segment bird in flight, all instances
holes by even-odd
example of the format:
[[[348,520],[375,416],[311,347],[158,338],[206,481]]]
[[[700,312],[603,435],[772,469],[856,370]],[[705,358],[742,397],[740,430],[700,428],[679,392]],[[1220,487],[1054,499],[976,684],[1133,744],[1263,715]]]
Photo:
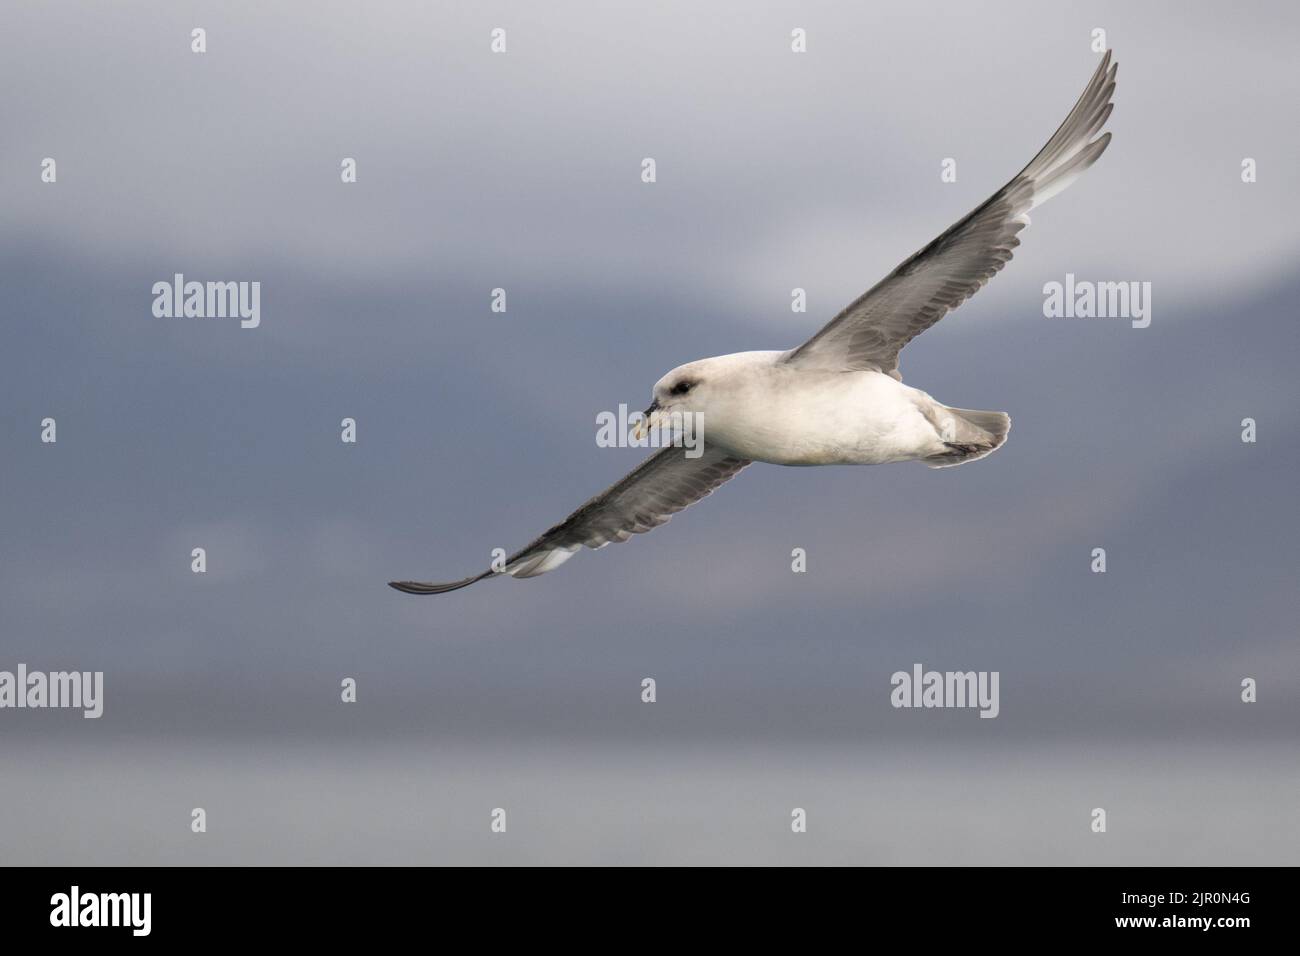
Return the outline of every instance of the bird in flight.
[[[1108,50],[1076,104],[1050,140],[1017,176],[844,309],[810,339],[790,351],[751,351],[698,360],[673,369],[654,385],[652,402],[638,425],[638,434],[695,416],[708,428],[702,452],[669,444],[497,567],[446,584],[394,580],[389,586],[411,594],[442,594],[500,574],[523,579],[557,568],[583,546],[594,549],[651,530],[705,496],[755,461],[796,466],[881,463],[918,460],[937,469],[985,458],[1004,444],[1011,424],[1007,413],[949,407],[902,382],[897,359],[904,346],[974,294],[1011,259],[1031,210],[1067,187],[1106,150],[1112,134],[1097,135],[1110,115],[1117,68]]]

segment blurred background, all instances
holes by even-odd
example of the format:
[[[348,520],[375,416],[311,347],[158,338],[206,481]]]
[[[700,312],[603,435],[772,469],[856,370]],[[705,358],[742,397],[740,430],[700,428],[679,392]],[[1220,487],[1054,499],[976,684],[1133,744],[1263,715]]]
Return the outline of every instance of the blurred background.
[[[104,713],[0,710],[0,861],[8,863],[482,863],[1295,864],[1300,856],[1300,646],[1296,635],[1300,430],[1296,44],[1300,13],[1292,4],[784,3],[276,3],[27,3],[0,12],[3,488],[0,523],[0,669],[104,671]],[[1062,121],[1096,65],[1092,29],[1103,28],[1120,64],[1111,149],[1071,190],[1039,209],[1008,269],[903,354],[904,380],[955,406],[1008,410],[1014,431],[999,454],[964,469],[754,467],[666,527],[529,581],[492,581],[443,597],[415,599],[385,587],[390,578],[451,579],[486,566],[495,547],[514,550],[635,465],[643,451],[596,447],[596,414],[646,404],[653,381],[680,362],[738,350],[791,347],[1019,171]],[[1001,714],[891,708],[889,675],[916,662],[937,670],[999,670]],[[1083,280],[1152,282],[1153,321],[1043,318],[1043,285],[1070,272]],[[154,318],[152,283],[186,279],[261,281],[261,321]],[[791,808],[807,809],[808,833],[790,834]],[[1089,832],[1091,808],[1107,809],[1108,833]],[[1259,681],[1258,703],[1239,701],[1243,677]],[[190,833],[191,808],[207,810],[208,833]],[[807,289],[808,314],[790,312],[792,288]],[[508,810],[507,834],[489,832],[494,807]],[[343,157],[357,159],[357,183],[339,182]],[[40,182],[42,158],[57,159],[57,184]],[[357,444],[340,442],[342,418],[357,419]],[[39,442],[44,417],[57,419],[57,444]],[[206,548],[208,572],[190,572],[192,548]],[[508,312],[489,311],[494,287],[507,289]],[[190,52],[192,28],[207,30],[207,53]],[[807,30],[807,54],[790,52],[792,29]],[[340,702],[342,678],[357,680],[357,703]],[[657,680],[657,703],[640,702],[642,678]],[[808,572],[791,573],[791,549],[806,549]],[[658,182],[640,182],[642,158],[656,159]],[[495,27],[506,29],[507,54],[488,50]],[[1107,549],[1107,573],[1089,571],[1095,547]],[[1258,182],[1241,182],[1243,158],[1257,160]],[[957,183],[939,181],[946,157],[957,159]]]

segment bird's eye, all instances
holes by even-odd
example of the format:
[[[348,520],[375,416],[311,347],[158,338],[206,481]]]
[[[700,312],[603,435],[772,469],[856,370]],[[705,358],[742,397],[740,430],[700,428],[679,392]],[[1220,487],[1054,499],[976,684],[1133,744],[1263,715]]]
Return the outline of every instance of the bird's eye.
[[[678,395],[683,395],[689,392],[694,384],[688,381],[683,381],[676,384],[671,390],[671,394]]]

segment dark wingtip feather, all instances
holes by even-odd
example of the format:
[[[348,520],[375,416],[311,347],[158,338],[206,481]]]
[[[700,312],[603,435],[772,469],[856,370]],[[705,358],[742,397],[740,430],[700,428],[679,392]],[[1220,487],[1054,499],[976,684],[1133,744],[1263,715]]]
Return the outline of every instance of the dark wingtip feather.
[[[408,581],[391,581],[387,584],[396,590],[410,594],[423,595],[447,593],[470,585],[490,575],[493,572],[489,571],[476,576],[472,576],[456,581],[443,583]]]

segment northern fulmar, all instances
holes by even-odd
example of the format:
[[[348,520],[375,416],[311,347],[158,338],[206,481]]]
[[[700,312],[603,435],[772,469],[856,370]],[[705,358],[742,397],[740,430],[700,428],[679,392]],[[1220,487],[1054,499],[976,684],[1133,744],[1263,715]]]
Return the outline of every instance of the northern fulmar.
[[[1111,113],[1117,67],[1108,50],[1078,101],[1051,139],[1018,175],[843,310],[806,342],[790,351],[750,351],[697,360],[674,369],[657,382],[637,430],[667,428],[689,416],[699,416],[709,432],[702,451],[693,456],[680,446],[668,445],[522,549],[482,573],[446,583],[393,581],[391,587],[412,594],[442,594],[499,574],[525,579],[555,569],[583,546],[596,549],[658,527],[756,461],[795,466],[921,461],[935,469],[982,459],[1002,446],[1009,432],[1010,417],[1002,412],[949,407],[901,381],[898,353],[910,341],[974,294],[1011,259],[1031,210],[1067,187],[1106,150],[1112,134],[1097,135]]]

